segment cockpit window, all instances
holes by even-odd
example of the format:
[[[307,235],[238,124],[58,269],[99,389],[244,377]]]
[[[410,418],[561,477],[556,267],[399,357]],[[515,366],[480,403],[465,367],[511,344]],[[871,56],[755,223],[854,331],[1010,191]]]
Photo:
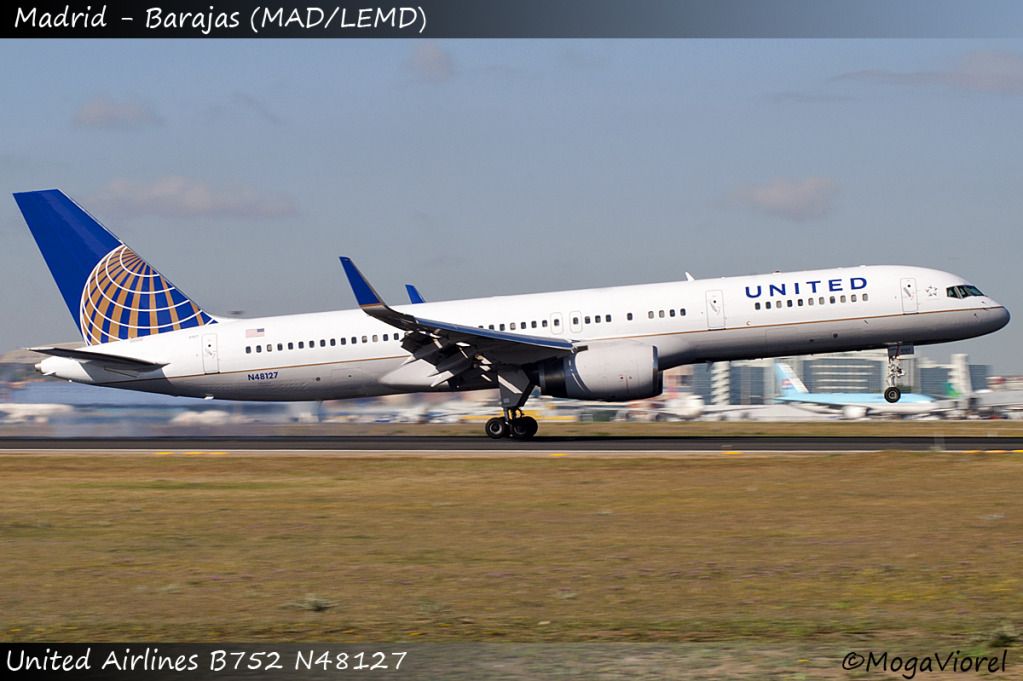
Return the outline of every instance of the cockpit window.
[[[971,285],[964,285],[962,286],[953,286],[947,288],[947,296],[953,298],[965,298],[973,296],[981,296],[985,295],[976,287]]]

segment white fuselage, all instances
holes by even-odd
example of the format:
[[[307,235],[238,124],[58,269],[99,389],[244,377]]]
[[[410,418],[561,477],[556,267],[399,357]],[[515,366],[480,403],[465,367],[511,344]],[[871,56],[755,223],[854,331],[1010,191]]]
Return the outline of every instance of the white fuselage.
[[[659,370],[690,363],[781,356],[947,342],[991,333],[1008,323],[1008,313],[1002,305],[983,295],[959,298],[946,295],[948,287],[966,284],[960,276],[936,270],[901,266],[866,266],[497,297],[395,306],[397,310],[430,319],[526,335],[552,337],[593,344],[629,340],[656,345]],[[50,357],[40,363],[40,371],[74,381],[168,394],[243,400],[320,400],[436,390],[473,390],[494,385],[471,380],[434,386],[436,368],[423,361],[410,361],[402,345],[402,332],[356,309],[352,310],[245,319],[217,318],[217,324],[95,346],[91,350],[162,363],[158,370],[132,370],[102,366],[100,361]]]

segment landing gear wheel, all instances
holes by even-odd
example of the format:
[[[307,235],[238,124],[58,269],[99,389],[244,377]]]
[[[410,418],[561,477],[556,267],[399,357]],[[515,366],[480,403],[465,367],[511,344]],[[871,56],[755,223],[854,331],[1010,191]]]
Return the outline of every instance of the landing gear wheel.
[[[511,420],[511,438],[526,440],[534,436],[538,429],[538,424],[536,420],[529,416],[525,416]]]
[[[901,397],[901,389],[895,386],[892,386],[885,389],[884,393],[884,397],[887,402],[891,403],[895,403],[899,401]]]
[[[485,427],[486,434],[493,439],[502,439],[508,436],[510,432],[509,426],[505,419],[500,417],[495,417],[487,420]]]

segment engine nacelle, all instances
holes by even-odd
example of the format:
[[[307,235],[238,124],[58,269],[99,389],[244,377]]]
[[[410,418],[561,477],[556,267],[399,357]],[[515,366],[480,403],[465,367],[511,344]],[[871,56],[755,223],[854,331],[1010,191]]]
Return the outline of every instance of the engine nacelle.
[[[615,402],[643,399],[659,395],[663,389],[662,373],[659,369],[657,350],[654,346],[636,342],[623,341],[603,344],[591,344],[589,348],[566,358],[552,359],[541,363],[537,369],[536,382],[543,394],[558,397]]]

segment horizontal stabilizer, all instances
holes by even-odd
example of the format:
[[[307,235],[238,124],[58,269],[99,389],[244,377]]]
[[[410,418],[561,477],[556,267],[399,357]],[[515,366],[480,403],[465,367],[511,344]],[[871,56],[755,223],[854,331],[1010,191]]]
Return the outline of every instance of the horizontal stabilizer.
[[[143,371],[148,370],[156,370],[166,365],[166,363],[160,363],[119,355],[115,355],[91,350],[53,347],[34,347],[28,349],[38,353],[84,361],[85,360],[101,362],[106,364]]]

